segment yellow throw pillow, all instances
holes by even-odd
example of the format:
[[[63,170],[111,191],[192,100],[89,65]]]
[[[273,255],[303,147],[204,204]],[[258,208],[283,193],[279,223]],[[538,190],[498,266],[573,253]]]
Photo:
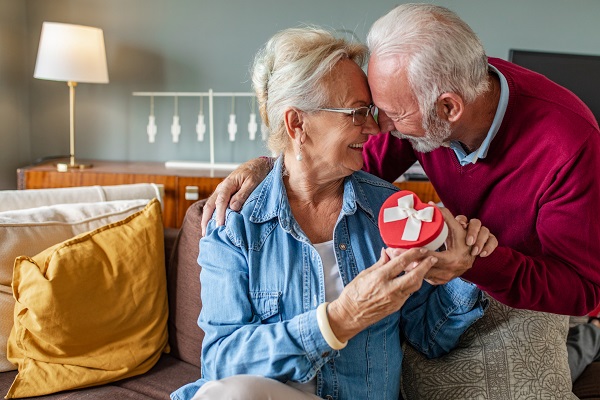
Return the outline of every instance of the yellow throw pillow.
[[[157,362],[162,352],[168,349],[167,324],[168,310],[164,256],[163,228],[160,203],[154,199],[142,210],[122,220],[81,235],[49,248],[32,258],[21,256],[15,262],[12,286],[15,299],[14,324],[8,343],[8,359],[18,366],[18,373],[6,397],[11,398],[38,396],[60,391],[98,385],[145,373]]]
[[[132,214],[143,209],[148,204],[149,199],[109,201],[90,203],[52,204],[54,205],[0,212],[0,372],[17,369],[15,365],[9,362],[6,354],[8,338],[13,327],[14,301],[11,284],[15,259],[21,255],[32,256],[58,243],[70,239],[75,236],[123,219]],[[23,190],[19,191],[0,191],[0,203],[5,200],[6,192],[16,192],[12,197],[15,203],[19,200],[23,203],[20,192],[30,192]],[[45,194],[46,190],[57,192],[65,188],[57,189],[34,189],[34,193]],[[30,194],[29,202],[38,198],[34,195]],[[0,204],[1,209],[6,204]],[[40,195],[43,200],[47,197]]]

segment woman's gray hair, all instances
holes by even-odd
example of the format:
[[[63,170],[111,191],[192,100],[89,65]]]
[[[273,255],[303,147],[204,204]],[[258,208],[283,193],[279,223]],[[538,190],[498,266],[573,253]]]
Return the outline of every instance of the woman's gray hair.
[[[406,57],[409,84],[416,97],[423,115],[431,115],[437,99],[442,93],[453,92],[461,95],[468,104],[488,88],[487,74],[488,70],[488,63],[484,48],[473,30],[453,12],[444,7],[428,4],[404,4],[395,8],[374,23],[367,37],[367,43],[372,57],[382,58],[393,57]]]
[[[362,67],[367,59],[368,51],[365,45],[358,43],[350,43],[344,39],[335,37],[331,32],[317,27],[303,27],[286,29],[274,35],[256,55],[252,70],[252,82],[259,106],[260,116],[270,131],[268,146],[273,153],[279,154],[285,150],[289,139],[285,128],[284,117],[285,111],[290,107],[309,112],[327,105],[330,96],[321,82],[341,59],[350,59]]]

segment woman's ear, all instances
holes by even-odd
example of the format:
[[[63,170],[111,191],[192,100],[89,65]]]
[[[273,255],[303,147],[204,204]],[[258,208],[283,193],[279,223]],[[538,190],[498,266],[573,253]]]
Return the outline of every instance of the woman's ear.
[[[284,120],[287,132],[289,136],[293,141],[297,136],[302,134],[304,129],[303,124],[304,124],[303,117],[303,113],[299,110],[295,108],[288,108],[285,112],[284,116]]]
[[[464,110],[464,102],[461,96],[455,93],[451,92],[446,92],[439,96],[436,103],[437,113],[440,118],[447,121],[451,123],[455,122],[460,119]]]

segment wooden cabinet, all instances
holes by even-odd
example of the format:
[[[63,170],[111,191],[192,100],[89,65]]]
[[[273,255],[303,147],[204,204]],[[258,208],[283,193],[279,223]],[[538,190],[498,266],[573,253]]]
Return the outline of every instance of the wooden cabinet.
[[[97,161],[93,160],[84,162],[93,164],[93,168],[58,172],[54,163],[46,163],[17,169],[18,189],[34,189],[102,185],[100,186],[140,183],[152,183],[164,186],[164,205],[163,218],[165,227],[180,228],[187,209],[195,200],[186,200],[185,192],[187,186],[198,187],[198,199],[207,198],[227,175],[229,171],[197,170],[188,170],[165,168],[164,163],[152,162],[129,162]]]
[[[395,182],[394,184],[399,188],[403,190],[408,190],[414,192],[424,203],[431,201],[437,203],[441,201],[438,195],[432,185],[429,181],[406,181],[402,182]]]
[[[93,168],[58,172],[54,163],[46,163],[17,169],[18,183],[18,189],[34,189],[102,185],[101,186],[140,183],[152,183],[164,186],[164,207],[163,218],[165,227],[180,228],[187,209],[195,200],[186,198],[186,188],[195,193],[197,190],[197,199],[207,198],[215,189],[218,184],[228,175],[229,171],[189,169],[178,169],[166,168],[164,163],[154,162],[132,162],[98,161],[84,161],[93,164]],[[439,202],[439,198],[431,185],[428,181],[405,181],[396,184],[399,188],[415,192],[424,202],[431,201]]]

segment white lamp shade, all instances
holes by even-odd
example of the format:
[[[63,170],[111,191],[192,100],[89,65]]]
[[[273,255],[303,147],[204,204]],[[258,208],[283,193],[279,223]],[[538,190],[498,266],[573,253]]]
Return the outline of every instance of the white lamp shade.
[[[49,22],[43,22],[42,30],[34,74],[34,78],[59,81],[71,81],[81,83],[109,83],[103,34],[102,30],[98,28],[78,25]]]

